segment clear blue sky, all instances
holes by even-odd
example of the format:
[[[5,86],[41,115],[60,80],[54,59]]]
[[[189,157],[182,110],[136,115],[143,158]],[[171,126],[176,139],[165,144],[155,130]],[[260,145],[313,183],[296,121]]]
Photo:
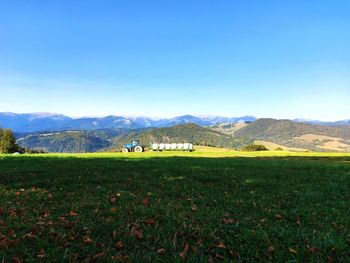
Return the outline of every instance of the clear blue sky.
[[[308,118],[326,120],[350,119],[350,1],[325,0],[255,1],[238,0],[218,1],[192,0],[106,1],[35,1],[1,0],[0,8],[0,111],[27,112],[45,111],[63,113],[71,116],[102,115],[143,115],[167,117],[184,114],[207,114],[228,116],[253,115],[260,117],[293,118]]]

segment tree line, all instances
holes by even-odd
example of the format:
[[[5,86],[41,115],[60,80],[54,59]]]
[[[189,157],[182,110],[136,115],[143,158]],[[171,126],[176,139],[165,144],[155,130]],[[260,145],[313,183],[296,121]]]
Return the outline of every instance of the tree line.
[[[17,145],[15,136],[14,135],[11,129],[4,129],[0,128],[0,153],[6,153],[4,154],[18,152],[22,152],[23,149],[19,146]]]

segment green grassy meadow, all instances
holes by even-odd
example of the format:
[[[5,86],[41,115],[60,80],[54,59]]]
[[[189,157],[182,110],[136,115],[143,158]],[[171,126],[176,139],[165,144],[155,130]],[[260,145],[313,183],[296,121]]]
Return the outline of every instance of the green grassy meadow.
[[[175,262],[325,262],[350,262],[350,154],[327,153],[263,152],[254,153],[223,150],[200,150],[193,153],[182,152],[116,153],[22,155],[0,155],[0,262]]]

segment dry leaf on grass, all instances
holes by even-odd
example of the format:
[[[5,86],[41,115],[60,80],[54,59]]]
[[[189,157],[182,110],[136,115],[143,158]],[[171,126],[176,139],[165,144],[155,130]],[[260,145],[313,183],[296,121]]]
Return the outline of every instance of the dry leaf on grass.
[[[120,250],[124,248],[124,245],[122,241],[118,241],[114,246],[114,248],[117,248],[115,249]]]
[[[93,242],[90,238],[89,236],[83,236],[83,242],[85,245],[89,245],[93,243]]]
[[[144,220],[143,222],[148,225],[152,225],[156,224],[156,223],[155,219],[151,218]]]
[[[70,211],[70,212],[66,214],[66,216],[70,216],[73,217],[78,216],[78,213],[74,212],[75,211]]]
[[[189,244],[187,243],[186,243],[182,252],[179,253],[179,256],[183,259],[185,259],[187,252],[189,248]]]
[[[221,242],[217,244],[216,247],[219,248],[223,248],[223,249],[227,247]]]
[[[142,201],[142,203],[145,207],[148,206],[149,202],[149,198],[147,197],[148,198],[144,198]]]
[[[142,240],[144,237],[143,232],[140,230],[135,230],[134,235],[138,240]]]
[[[226,258],[222,255],[217,253],[216,252],[215,257],[221,260],[224,260]]]
[[[296,254],[297,252],[295,249],[291,248],[289,248],[288,251],[293,254]]]
[[[13,258],[12,256],[12,263],[22,263],[21,259],[18,257],[14,256]]]
[[[282,220],[283,216],[282,218],[282,215],[279,214],[275,214],[275,220]]]
[[[157,250],[157,253],[161,255],[166,253],[166,250],[163,248],[161,248]]]

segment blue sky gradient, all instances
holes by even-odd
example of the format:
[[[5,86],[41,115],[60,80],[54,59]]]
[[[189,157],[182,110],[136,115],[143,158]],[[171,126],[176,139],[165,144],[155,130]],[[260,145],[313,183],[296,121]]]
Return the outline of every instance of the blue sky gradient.
[[[63,113],[70,116],[127,115],[142,115],[167,117],[184,114],[207,114],[228,116],[251,115],[259,117],[292,118],[304,118],[326,120],[350,119],[350,1],[344,0],[242,1],[178,1],[33,1],[5,0],[0,3],[0,111],[27,112],[45,111]]]

